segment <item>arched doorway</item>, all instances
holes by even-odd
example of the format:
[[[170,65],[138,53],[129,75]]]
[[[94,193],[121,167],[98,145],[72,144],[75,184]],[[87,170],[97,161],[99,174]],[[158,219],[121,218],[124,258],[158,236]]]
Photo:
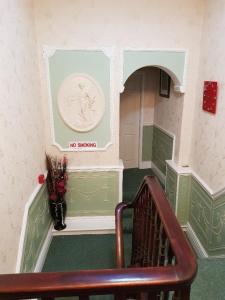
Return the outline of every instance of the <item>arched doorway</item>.
[[[155,94],[158,86],[157,79],[159,76],[159,68],[151,67],[145,67],[134,72],[126,81],[124,87],[124,91],[121,95],[120,100],[120,159],[122,159],[125,169],[132,168],[143,168],[142,162],[142,158],[145,153],[143,153],[143,126],[146,124],[151,126],[154,122],[154,114]],[[149,151],[151,151],[151,147],[149,147]],[[147,164],[146,167],[150,167]]]

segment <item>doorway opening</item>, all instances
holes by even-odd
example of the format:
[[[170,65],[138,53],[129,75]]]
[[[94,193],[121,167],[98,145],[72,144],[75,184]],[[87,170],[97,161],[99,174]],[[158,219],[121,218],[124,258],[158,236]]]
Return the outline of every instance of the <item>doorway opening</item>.
[[[136,71],[126,80],[123,92],[120,97],[120,139],[119,148],[120,158],[123,162],[125,169],[136,168],[146,168],[151,166],[149,165],[143,166],[143,156],[147,155],[151,155],[151,139],[149,140],[149,144],[143,148],[143,130],[144,126],[152,126],[154,123],[154,114],[155,100],[159,85],[159,79],[160,69],[155,67],[145,67]]]

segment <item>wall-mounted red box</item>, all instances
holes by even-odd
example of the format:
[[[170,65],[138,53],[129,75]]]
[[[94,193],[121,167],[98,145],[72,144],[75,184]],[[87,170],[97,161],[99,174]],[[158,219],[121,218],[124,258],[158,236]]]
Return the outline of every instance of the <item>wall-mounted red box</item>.
[[[214,114],[216,113],[217,95],[217,82],[213,81],[204,81],[203,99],[203,110],[204,110],[210,113]]]

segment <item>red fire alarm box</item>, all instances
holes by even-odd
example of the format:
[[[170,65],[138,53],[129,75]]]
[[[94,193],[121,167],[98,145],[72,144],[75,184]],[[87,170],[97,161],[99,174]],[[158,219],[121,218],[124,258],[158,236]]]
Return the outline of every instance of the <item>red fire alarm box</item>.
[[[215,114],[216,112],[217,94],[217,82],[213,81],[204,81],[203,99],[203,110],[204,110],[210,113]]]

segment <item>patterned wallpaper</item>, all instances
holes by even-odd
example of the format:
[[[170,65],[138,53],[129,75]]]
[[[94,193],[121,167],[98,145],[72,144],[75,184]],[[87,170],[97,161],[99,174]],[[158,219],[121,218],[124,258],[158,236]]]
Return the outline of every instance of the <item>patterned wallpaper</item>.
[[[32,3],[28,0],[9,0],[0,2],[1,19],[0,26],[0,97],[1,101],[0,120],[0,130],[1,134],[0,143],[0,163],[1,167],[0,178],[0,200],[1,224],[4,224],[0,228],[0,273],[10,272],[14,272],[17,254],[23,214],[25,204],[37,183],[37,174],[43,172],[44,168],[44,155],[43,122],[41,110],[39,76],[38,72],[36,46],[34,35],[32,8]]]
[[[174,90],[173,83],[171,83],[170,95],[170,99],[161,97],[157,93],[155,105],[154,124],[159,126],[164,129],[172,133],[176,136],[175,145],[175,153],[174,153],[176,162],[178,160],[180,143],[181,123],[182,122],[183,106],[184,96],[178,94],[174,92]]]
[[[208,184],[211,189],[215,192],[225,187],[225,131],[225,100],[225,86],[224,82],[225,72],[225,45],[223,39],[225,24],[225,2],[222,0],[215,1],[211,0],[206,0],[206,14],[203,34],[201,56],[201,63],[199,75],[199,81],[197,87],[197,96],[196,111],[194,127],[194,134],[192,154],[192,167],[197,174]],[[202,101],[203,81],[205,80],[213,80],[218,81],[218,99],[216,115],[212,115],[206,112],[202,111]]]

